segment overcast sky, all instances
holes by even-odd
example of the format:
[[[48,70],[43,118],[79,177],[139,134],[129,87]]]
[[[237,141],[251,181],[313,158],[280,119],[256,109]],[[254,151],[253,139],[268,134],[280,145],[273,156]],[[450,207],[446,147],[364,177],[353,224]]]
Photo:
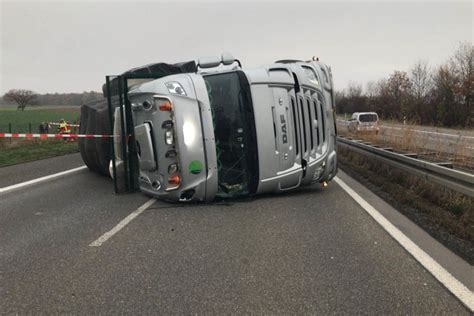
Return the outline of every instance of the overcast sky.
[[[394,70],[405,70],[410,68],[416,60],[425,59],[432,65],[437,65],[451,56],[460,41],[473,41],[473,9],[471,1],[461,2],[303,2],[246,2],[238,1],[210,2],[103,2],[93,1],[71,2],[2,2],[0,6],[1,16],[0,94],[12,88],[30,89],[40,93],[51,92],[76,92],[100,90],[106,74],[117,74],[134,67],[153,62],[176,62],[195,59],[200,56],[219,55],[224,51],[230,52],[242,61],[244,67],[253,67],[286,58],[309,59],[314,55],[332,66],[336,89],[343,89],[349,81],[364,83],[386,76]]]

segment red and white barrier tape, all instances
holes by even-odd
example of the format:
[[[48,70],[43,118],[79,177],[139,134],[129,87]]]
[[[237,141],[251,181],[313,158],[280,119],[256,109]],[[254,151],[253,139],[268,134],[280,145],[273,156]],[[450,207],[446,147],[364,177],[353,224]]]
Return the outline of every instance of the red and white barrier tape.
[[[101,134],[103,135],[85,134],[74,134],[70,133],[66,134],[44,134],[24,133],[0,133],[0,138],[112,138],[115,136],[120,136],[118,135],[107,135]]]

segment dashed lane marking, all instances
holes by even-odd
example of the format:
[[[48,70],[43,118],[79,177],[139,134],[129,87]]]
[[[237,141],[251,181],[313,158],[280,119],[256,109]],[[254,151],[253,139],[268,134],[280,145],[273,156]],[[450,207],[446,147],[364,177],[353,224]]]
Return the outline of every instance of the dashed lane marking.
[[[99,247],[105,242],[116,234],[134,219],[152,205],[152,204],[156,202],[156,198],[152,198],[144,204],[130,214],[109,231],[105,233],[97,239],[90,244],[88,245],[91,247]]]

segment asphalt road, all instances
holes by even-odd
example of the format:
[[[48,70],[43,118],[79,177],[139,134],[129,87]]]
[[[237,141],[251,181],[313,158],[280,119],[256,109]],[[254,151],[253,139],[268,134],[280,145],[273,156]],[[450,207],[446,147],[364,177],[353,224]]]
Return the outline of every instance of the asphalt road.
[[[114,195],[111,180],[84,170],[74,174],[13,191],[0,194],[0,313],[57,313],[106,314],[129,313],[180,314],[186,313],[227,314],[242,313],[289,314],[367,313],[374,314],[470,314],[465,307],[356,203],[340,186],[333,182],[325,190],[317,186],[278,196],[265,196],[251,199],[204,205],[184,205],[156,202],[98,248],[89,244],[111,229],[150,198],[141,194]],[[69,165],[76,158],[67,156],[55,161],[57,171]],[[12,173],[12,167],[0,168],[0,178]],[[354,189],[358,184],[341,173]]]
[[[46,176],[81,166],[85,165],[84,164],[79,153],[40,160],[24,163],[8,166],[10,167],[0,167],[0,188],[12,185],[26,181]]]

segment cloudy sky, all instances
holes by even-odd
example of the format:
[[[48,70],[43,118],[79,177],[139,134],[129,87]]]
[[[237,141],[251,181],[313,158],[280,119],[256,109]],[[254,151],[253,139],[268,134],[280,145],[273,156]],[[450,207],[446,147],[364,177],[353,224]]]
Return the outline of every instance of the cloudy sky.
[[[416,60],[423,59],[435,66],[451,56],[460,41],[473,41],[473,7],[471,1],[459,2],[370,2],[348,1],[326,2],[250,2],[236,1],[206,2],[163,1],[131,2],[92,1],[70,2],[61,1],[11,2],[0,0],[1,21],[0,54],[0,94],[12,88],[30,89],[39,92],[77,92],[99,90],[106,74],[117,74],[134,67],[153,62],[176,62],[194,59],[200,56],[219,55],[224,51],[230,52],[242,61],[244,67],[253,67],[286,58],[309,59],[315,55],[332,66],[337,89],[342,89],[351,81],[363,83],[386,76],[395,69],[409,69]]]

